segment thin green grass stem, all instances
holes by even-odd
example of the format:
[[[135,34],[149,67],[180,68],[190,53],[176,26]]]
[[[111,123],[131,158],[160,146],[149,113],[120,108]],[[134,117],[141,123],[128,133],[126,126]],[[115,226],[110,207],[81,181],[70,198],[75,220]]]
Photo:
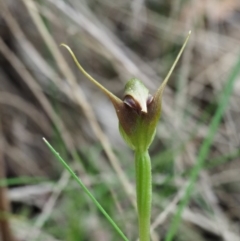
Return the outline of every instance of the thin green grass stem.
[[[236,65],[233,69],[230,75],[222,94],[220,100],[218,107],[212,120],[209,129],[208,134],[201,147],[197,158],[195,167],[192,170],[190,177],[189,185],[188,185],[184,196],[180,204],[176,214],[174,217],[169,230],[166,237],[165,241],[172,241],[172,240],[176,233],[180,222],[182,213],[184,209],[188,203],[200,170],[203,168],[205,161],[207,157],[216,132],[217,132],[218,127],[225,110],[228,104],[230,96],[232,92],[234,82],[237,78],[239,74],[240,70],[240,57]]]
[[[129,241],[128,239],[117,225],[107,213],[100,204],[91,193],[83,183],[74,172],[70,167],[61,157],[58,152],[55,151],[55,150],[48,141],[44,138],[43,139],[43,140],[49,148],[51,151],[64,167],[71,175],[84,191],[93,202],[98,208],[110,223],[118,233],[125,241]]]
[[[150,239],[150,223],[151,211],[152,189],[151,164],[150,155],[149,157],[148,151],[142,151],[136,150],[135,153],[135,157],[136,179],[136,183],[137,203],[138,211],[139,233],[139,240],[142,241],[149,241]]]

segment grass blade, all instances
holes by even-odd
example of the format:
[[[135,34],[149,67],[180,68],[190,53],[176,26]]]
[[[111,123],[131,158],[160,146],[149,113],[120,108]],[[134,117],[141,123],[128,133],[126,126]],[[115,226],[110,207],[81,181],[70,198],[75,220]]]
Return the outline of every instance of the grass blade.
[[[212,120],[209,129],[208,134],[201,147],[199,153],[196,164],[191,173],[190,174],[190,178],[189,185],[187,186],[185,194],[174,217],[169,230],[165,239],[167,241],[172,241],[172,240],[176,233],[180,222],[182,213],[184,209],[187,205],[190,199],[190,196],[197,178],[199,173],[202,168],[207,157],[212,143],[220,122],[229,101],[229,98],[232,92],[234,82],[237,78],[240,71],[240,58],[239,58],[236,65],[233,69],[230,75],[222,94],[220,100],[218,107]]]
[[[48,141],[44,138],[43,139],[43,140],[55,156],[61,163],[64,167],[64,168],[68,170],[68,171],[71,175],[81,187],[88,196],[98,208],[106,218],[111,224],[114,228],[125,241],[129,241],[128,239],[117,225],[107,213],[100,204],[91,193],[78,177],[70,167],[61,157],[59,153],[55,151],[55,150]]]

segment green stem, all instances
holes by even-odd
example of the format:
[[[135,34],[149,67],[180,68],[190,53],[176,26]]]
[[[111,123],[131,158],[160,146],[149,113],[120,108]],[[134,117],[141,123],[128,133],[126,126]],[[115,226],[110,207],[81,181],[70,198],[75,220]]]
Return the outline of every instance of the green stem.
[[[149,241],[150,239],[150,227],[151,207],[152,191],[151,164],[150,155],[149,157],[148,151],[144,151],[136,150],[135,153],[135,157],[136,179],[136,183],[137,203],[138,211],[139,233],[139,240],[142,241]]]

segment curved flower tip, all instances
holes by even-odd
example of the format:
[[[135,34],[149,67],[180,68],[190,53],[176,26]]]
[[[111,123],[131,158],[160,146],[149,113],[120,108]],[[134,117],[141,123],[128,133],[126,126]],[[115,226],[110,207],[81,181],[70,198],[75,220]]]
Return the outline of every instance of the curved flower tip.
[[[125,86],[124,99],[124,103],[126,104],[133,109],[134,109],[139,112],[142,112],[147,113],[147,107],[149,96],[149,91],[139,79],[134,78],[130,80],[129,80]]]
[[[158,89],[154,96],[154,98],[158,99],[160,100],[164,89],[171,75],[179,60],[187,44],[191,34],[191,30],[190,30],[186,39],[175,60],[172,66],[164,80]]]
[[[116,96],[111,92],[103,86],[89,74],[87,73],[78,61],[75,55],[71,49],[68,45],[62,43],[60,46],[65,47],[68,51],[72,57],[75,63],[81,72],[93,83],[102,91],[103,91],[106,96],[110,99],[114,106],[118,106],[122,101]]]

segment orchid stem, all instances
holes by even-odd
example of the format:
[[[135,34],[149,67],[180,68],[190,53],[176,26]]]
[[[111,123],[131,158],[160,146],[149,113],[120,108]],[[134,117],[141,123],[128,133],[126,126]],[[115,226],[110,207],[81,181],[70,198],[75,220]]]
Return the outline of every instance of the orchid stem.
[[[151,162],[150,157],[148,153],[148,151],[144,151],[136,150],[135,153],[135,157],[136,179],[136,185],[137,203],[138,211],[139,233],[139,240],[142,241],[149,241],[150,239],[150,223],[151,211],[152,189],[151,166]]]

